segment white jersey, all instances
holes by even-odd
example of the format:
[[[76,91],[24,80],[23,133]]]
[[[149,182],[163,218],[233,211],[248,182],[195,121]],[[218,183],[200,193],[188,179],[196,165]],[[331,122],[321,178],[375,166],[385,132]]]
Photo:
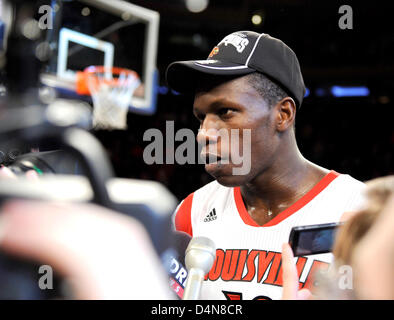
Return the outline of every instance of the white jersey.
[[[201,293],[201,299],[226,299],[230,300],[273,299],[281,299],[282,292],[281,245],[289,240],[289,235],[292,227],[297,226],[338,222],[344,212],[357,210],[363,203],[363,191],[366,185],[349,176],[331,171],[306,194],[299,200],[263,226],[256,224],[246,210],[239,187],[231,188],[225,187],[214,181],[206,185],[188,196],[177,208],[174,221],[176,230],[187,232],[193,237],[204,236],[213,240],[217,246],[216,259],[212,268],[204,281]],[[327,268],[332,259],[332,254],[328,253],[295,258],[298,272],[300,277],[300,288],[305,287],[312,288],[313,283],[311,275],[316,268]]]

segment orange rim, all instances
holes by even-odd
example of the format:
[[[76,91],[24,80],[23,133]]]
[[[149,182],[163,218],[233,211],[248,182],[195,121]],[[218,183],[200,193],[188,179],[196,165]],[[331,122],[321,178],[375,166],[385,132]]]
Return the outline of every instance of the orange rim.
[[[135,71],[124,68],[117,67],[113,67],[109,68],[104,66],[90,66],[81,71],[77,72],[76,87],[76,93],[83,95],[89,95],[91,94],[88,83],[88,80],[94,80],[93,85],[96,89],[103,80],[109,85],[112,86],[118,86],[120,82],[119,82],[118,78],[113,78],[105,80],[106,79],[100,79],[94,74],[106,73],[104,72],[109,72],[113,75],[119,75],[122,73],[128,75],[134,75],[135,78],[139,79],[138,75]]]

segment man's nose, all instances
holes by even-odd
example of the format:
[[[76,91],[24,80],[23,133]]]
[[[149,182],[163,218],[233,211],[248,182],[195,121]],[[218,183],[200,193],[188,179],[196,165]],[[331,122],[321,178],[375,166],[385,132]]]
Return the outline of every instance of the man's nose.
[[[219,138],[219,131],[217,125],[218,125],[217,121],[214,120],[207,116],[203,121],[199,129],[197,136],[197,142],[202,145],[204,144],[217,143]]]

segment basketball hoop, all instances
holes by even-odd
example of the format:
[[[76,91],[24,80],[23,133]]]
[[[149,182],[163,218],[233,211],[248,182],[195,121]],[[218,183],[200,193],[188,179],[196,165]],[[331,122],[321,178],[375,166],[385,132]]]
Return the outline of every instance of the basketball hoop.
[[[83,72],[79,74],[77,81],[77,90],[82,91],[88,89],[93,99],[93,125],[95,129],[103,129],[107,130],[118,129],[127,129],[127,114],[132,97],[135,90],[140,84],[140,80],[138,74],[134,71],[116,67],[108,68],[101,66],[91,66],[86,68]]]

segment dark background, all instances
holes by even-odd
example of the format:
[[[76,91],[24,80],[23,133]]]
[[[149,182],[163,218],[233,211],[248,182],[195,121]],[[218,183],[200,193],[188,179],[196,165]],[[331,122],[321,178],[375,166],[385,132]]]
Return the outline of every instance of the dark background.
[[[174,60],[205,59],[211,50],[225,35],[238,30],[251,30],[268,33],[284,41],[296,52],[300,62],[306,85],[310,91],[297,115],[296,134],[300,150],[306,158],[326,168],[349,174],[362,181],[393,173],[393,158],[392,154],[394,142],[393,119],[394,65],[394,33],[391,16],[394,6],[391,2],[307,1],[286,1],[282,0],[262,1],[235,1],[231,0],[211,1],[209,6],[203,13],[189,13],[181,1],[140,1],[134,3],[159,11],[161,15],[160,35],[157,64],[159,69],[162,87],[166,85],[164,77],[166,66]],[[144,131],[152,127],[158,128],[165,132],[165,120],[175,120],[176,130],[185,127],[197,130],[199,125],[192,115],[192,98],[169,92],[165,94],[159,94],[157,113],[151,117],[129,114],[129,128],[127,132],[100,132],[96,134],[109,151],[118,176],[158,180],[165,184],[180,200],[212,179],[205,173],[202,165],[145,165],[142,159],[143,148],[149,143],[141,141]],[[318,96],[315,91],[334,85],[362,85],[370,88],[370,95],[366,97],[336,98],[328,93]],[[338,10],[342,4],[351,5],[353,10],[353,30],[341,30],[338,26],[339,15]],[[262,26],[254,26],[251,22],[251,16],[256,12],[264,13]]]

